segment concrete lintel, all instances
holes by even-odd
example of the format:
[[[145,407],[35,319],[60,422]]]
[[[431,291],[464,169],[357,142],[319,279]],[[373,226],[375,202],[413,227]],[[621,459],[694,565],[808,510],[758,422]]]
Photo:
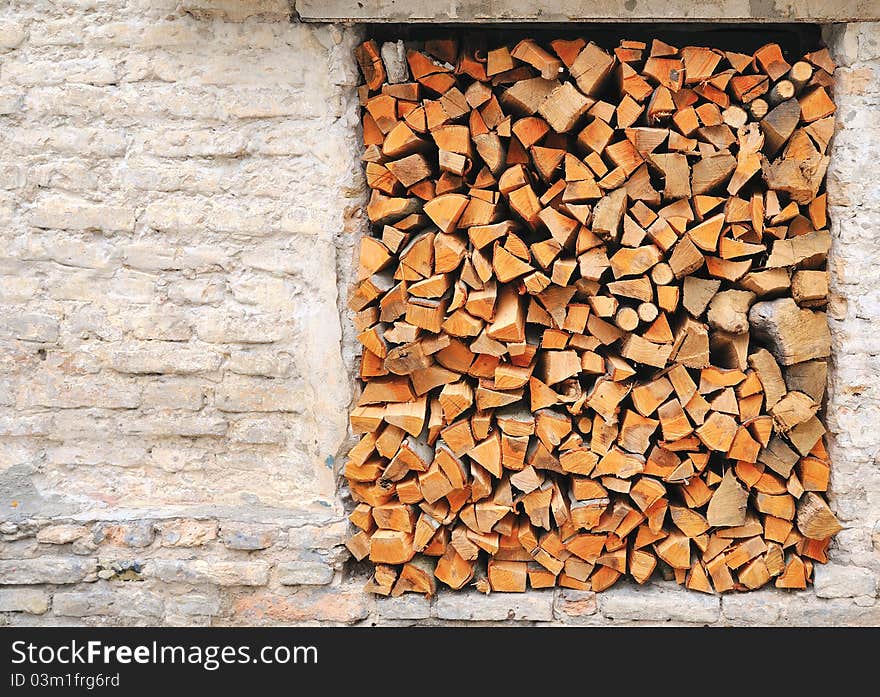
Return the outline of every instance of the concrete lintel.
[[[829,23],[880,20],[880,3],[876,0],[724,0],[583,0],[550,0],[538,3],[526,0],[364,0],[356,3],[341,0],[296,0],[296,11],[303,22],[338,22],[342,21],[395,23],[410,22],[477,23],[559,23],[575,21],[598,22],[753,22],[786,23],[796,22]]]

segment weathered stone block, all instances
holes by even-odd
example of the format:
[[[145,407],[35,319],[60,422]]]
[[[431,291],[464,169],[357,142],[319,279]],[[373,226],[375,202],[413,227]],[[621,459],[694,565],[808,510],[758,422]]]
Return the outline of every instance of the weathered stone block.
[[[136,548],[144,548],[152,544],[155,534],[153,523],[149,521],[137,521],[132,523],[110,524],[103,524],[96,531],[93,537],[96,543],[105,543]]]
[[[279,582],[283,585],[327,585],[332,581],[334,573],[333,567],[321,562],[299,561],[278,563],[278,574]]]
[[[218,409],[228,412],[301,412],[305,407],[304,396],[301,391],[299,382],[278,379],[252,378],[240,376],[227,376],[221,385],[217,386],[215,393],[215,402]]]
[[[352,588],[326,586],[324,587],[304,587],[287,594],[259,591],[251,595],[244,595],[235,600],[233,606],[233,622],[250,625],[297,622],[324,622],[332,624],[351,624],[368,617],[374,602],[372,597],[364,593],[360,587]]]
[[[60,525],[51,525],[40,530],[37,534],[37,540],[42,543],[59,545],[71,543],[80,538],[86,536],[90,531],[84,526],[68,524],[62,524]]]
[[[657,622],[671,621],[704,624],[714,623],[720,616],[720,599],[716,596],[710,596],[689,592],[677,586],[658,584],[642,586],[620,584],[599,595],[599,605],[603,615],[606,619]]]
[[[95,558],[57,557],[42,556],[34,559],[0,560],[0,585],[25,585],[54,584],[59,585],[76,583],[84,580],[98,568]]]
[[[82,617],[99,616],[129,618],[160,618],[163,612],[164,602],[160,594],[137,587],[139,585],[128,583],[110,588],[99,582],[99,585],[82,590],[57,592],[53,598],[53,614],[60,616]]]
[[[186,595],[170,597],[165,599],[165,605],[166,611],[169,615],[196,616],[214,616],[219,614],[221,610],[221,604],[218,596],[210,594],[188,593]]]
[[[197,547],[217,539],[218,523],[215,521],[185,520],[163,521],[156,526],[163,547]]]
[[[110,357],[110,366],[119,373],[144,374],[173,374],[184,375],[217,370],[222,362],[222,356],[212,351],[186,348],[175,342],[150,342],[113,352]]]
[[[185,0],[179,4],[181,9],[199,19],[215,19],[238,22],[255,17],[276,21],[288,19],[290,15],[291,5],[287,0]]]
[[[596,593],[589,591],[580,591],[572,589],[560,589],[557,593],[554,603],[554,614],[557,619],[567,623],[574,623],[595,616],[598,611],[598,601]]]
[[[400,620],[420,620],[429,618],[431,614],[431,601],[423,596],[412,593],[407,593],[397,597],[378,597],[376,602],[377,612],[379,619]]]
[[[51,343],[57,341],[59,334],[59,326],[58,319],[52,316],[32,313],[10,315],[3,316],[0,326],[0,336],[27,341],[46,343]]]
[[[439,592],[432,612],[437,618],[449,620],[480,621],[520,620],[527,621],[549,621],[553,619],[553,591],[531,591],[527,594],[505,593],[481,594],[475,591],[462,591],[458,592]]]
[[[816,596],[822,598],[850,598],[860,596],[866,596],[875,597],[877,592],[877,576],[869,570],[854,566],[843,566],[836,564],[821,565],[817,564],[814,568],[814,585]]]
[[[60,196],[53,196],[42,200],[32,209],[30,223],[36,227],[73,230],[95,230],[130,232],[134,229],[135,214],[133,208],[92,204],[86,201]]]
[[[141,387],[125,378],[106,376],[65,376],[42,372],[20,387],[17,398],[17,405],[23,408],[38,407],[68,409],[82,407],[94,407],[110,409],[134,409],[141,405]]]
[[[0,50],[9,50],[14,49],[21,45],[24,40],[26,35],[24,30],[20,23],[7,19],[0,21]]]
[[[216,584],[222,586],[261,586],[267,584],[270,565],[266,562],[258,561],[239,562],[225,561],[208,561],[200,559],[188,560],[154,559],[147,562],[143,575],[168,582],[203,583]]]
[[[0,612],[20,612],[38,615],[45,613],[48,609],[49,603],[49,594],[44,590],[25,588],[1,588],[0,593]]]
[[[252,551],[266,549],[274,544],[278,536],[277,528],[271,526],[230,522],[222,524],[220,530],[220,540],[227,548]]]

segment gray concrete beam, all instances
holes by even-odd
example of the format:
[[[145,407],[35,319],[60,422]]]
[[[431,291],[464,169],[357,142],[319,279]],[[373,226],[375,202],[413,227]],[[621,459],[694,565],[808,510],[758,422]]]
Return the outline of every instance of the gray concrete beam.
[[[546,0],[542,2],[526,0],[361,0],[296,0],[296,10],[302,21],[325,22],[351,21],[364,22],[387,22],[505,23],[520,22],[559,23],[575,21],[602,22],[636,21],[651,22],[770,22],[775,23],[798,22],[825,23],[880,20],[880,0],[567,0]]]

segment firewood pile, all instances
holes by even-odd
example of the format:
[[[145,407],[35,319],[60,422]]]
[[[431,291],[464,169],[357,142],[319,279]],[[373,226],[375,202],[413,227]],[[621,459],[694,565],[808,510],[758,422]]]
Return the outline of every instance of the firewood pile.
[[[349,518],[357,530],[347,545],[355,558],[374,563],[368,589],[378,594],[435,593],[437,580],[456,590],[470,584],[485,592],[557,586],[602,591],[627,574],[640,584],[661,576],[700,592],[806,587],[840,525],[824,498],[830,478],[821,413],[831,341],[826,319],[828,230],[824,184],[836,108],[829,95],[834,67],[826,49],[793,58],[771,43],[750,54],[625,40],[612,50],[581,40],[526,41],[476,51],[451,40],[359,46],[355,54],[365,80],[360,89],[370,232],[361,243],[357,276],[349,301],[362,349],[359,372],[364,388],[349,417],[360,440],[349,453],[344,473],[356,505]]]

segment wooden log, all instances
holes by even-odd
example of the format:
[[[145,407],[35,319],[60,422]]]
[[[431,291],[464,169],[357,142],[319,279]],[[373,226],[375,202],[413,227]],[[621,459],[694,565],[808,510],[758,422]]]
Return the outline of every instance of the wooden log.
[[[768,342],[770,350],[781,364],[786,366],[818,358],[826,358],[830,353],[831,338],[825,314],[801,308],[790,298],[755,303],[749,312],[749,321],[754,334]]]

